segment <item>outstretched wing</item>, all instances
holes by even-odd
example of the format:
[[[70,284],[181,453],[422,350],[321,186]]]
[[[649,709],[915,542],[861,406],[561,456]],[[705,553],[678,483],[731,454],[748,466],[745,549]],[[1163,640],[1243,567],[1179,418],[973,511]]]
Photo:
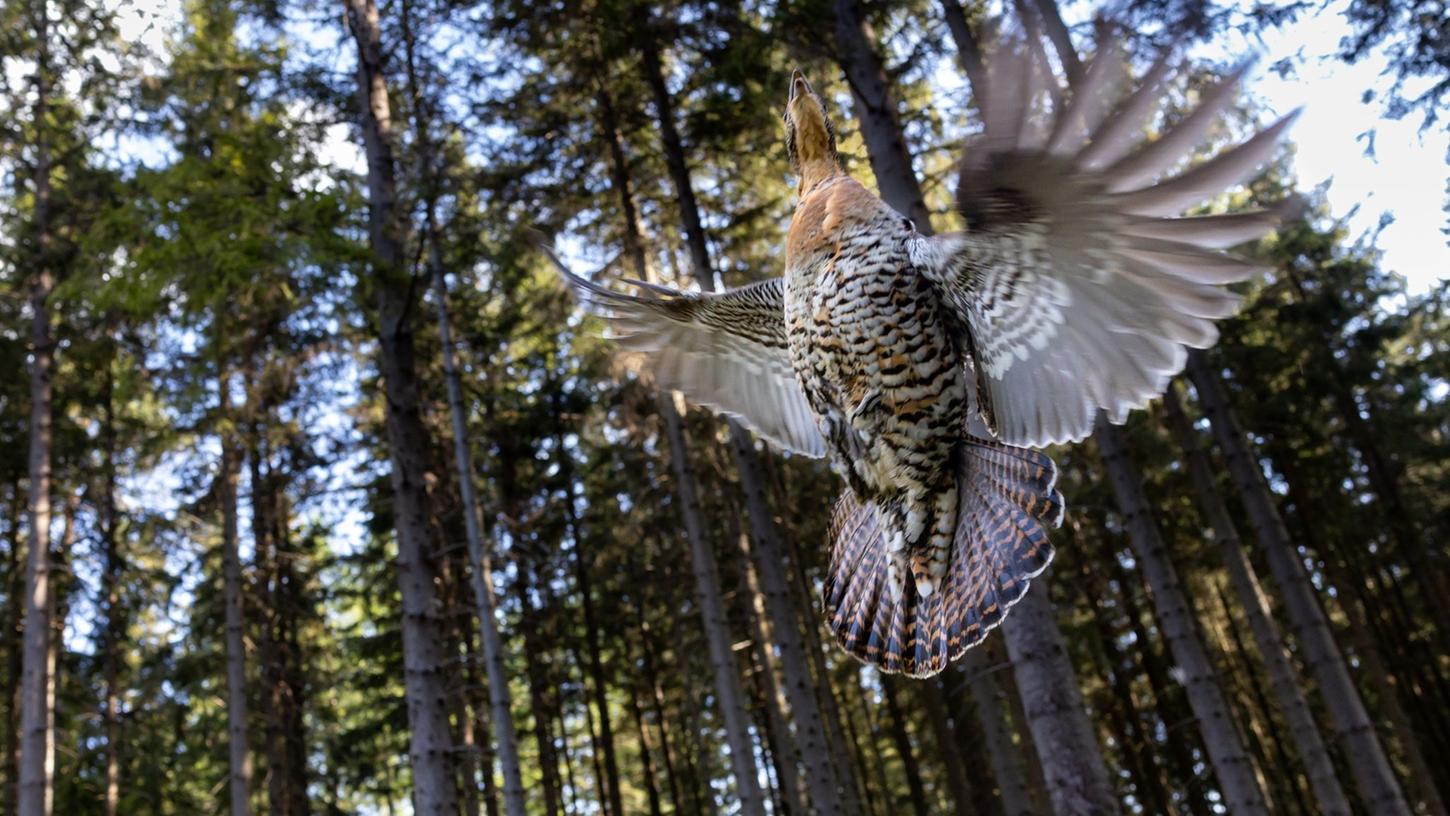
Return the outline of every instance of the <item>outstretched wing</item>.
[[[1117,423],[1160,393],[1185,364],[1187,347],[1207,347],[1218,338],[1213,321],[1233,314],[1239,299],[1223,286],[1263,271],[1252,263],[1219,250],[1262,236],[1283,213],[1266,211],[1186,218],[1171,217],[1243,180],[1267,160],[1295,114],[1287,116],[1236,147],[1167,179],[1157,177],[1199,146],[1209,125],[1232,99],[1244,67],[1201,95],[1198,107],[1155,140],[1142,141],[1145,125],[1158,106],[1170,64],[1165,53],[1130,94],[1123,95],[1124,59],[1112,46],[1104,46],[1072,93],[1051,116],[1043,112],[1048,74],[1029,50],[1003,48],[983,94],[984,134],[966,149],[957,192],[957,206],[969,230],[923,240],[920,262],[968,327],[984,415],[999,439],[1010,444],[1036,446],[1081,439],[1090,434],[1099,408]]]
[[[715,294],[690,294],[641,283],[642,297],[617,293],[574,274],[545,247],[557,270],[590,310],[607,319],[620,345],[641,354],[642,368],[651,373],[660,387],[682,391],[690,399],[734,417],[780,448],[813,457],[823,457],[827,450],[803,391],[790,364],[785,326],[783,284],[779,278]]]

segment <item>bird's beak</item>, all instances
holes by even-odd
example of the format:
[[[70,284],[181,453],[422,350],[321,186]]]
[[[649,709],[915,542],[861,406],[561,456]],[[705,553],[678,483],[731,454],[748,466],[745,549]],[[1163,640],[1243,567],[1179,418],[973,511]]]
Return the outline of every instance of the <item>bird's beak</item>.
[[[793,101],[802,93],[811,93],[811,87],[799,69],[794,69],[791,74],[791,78],[788,102]]]

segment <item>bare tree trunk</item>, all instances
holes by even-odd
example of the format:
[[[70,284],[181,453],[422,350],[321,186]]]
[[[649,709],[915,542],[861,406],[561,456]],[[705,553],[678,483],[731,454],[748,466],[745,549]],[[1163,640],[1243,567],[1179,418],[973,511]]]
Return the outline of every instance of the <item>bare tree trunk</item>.
[[[116,477],[115,455],[116,449],[116,434],[114,408],[114,360],[107,359],[103,389],[103,422],[101,433],[103,462],[100,519],[104,563],[102,575],[101,599],[105,612],[102,647],[104,694],[102,716],[102,730],[105,741],[105,785],[104,800],[105,816],[117,816],[120,798],[120,737],[119,714],[121,689],[119,681],[121,645],[125,637],[125,613],[121,599],[121,582],[125,574],[117,536],[118,508],[115,495]]]
[[[947,787],[956,806],[957,813],[972,810],[974,801],[972,776],[961,754],[956,737],[956,732],[959,726],[946,702],[941,676],[913,684],[922,702],[926,717],[937,743]]]
[[[1121,430],[1109,423],[1104,415],[1099,413],[1094,436],[1100,449],[1139,564],[1150,586],[1164,634],[1186,690],[1229,810],[1236,814],[1268,814],[1268,805],[1210,660],[1196,628],[1191,604],[1178,578],[1143,492],[1141,477],[1128,454]]]
[[[221,431],[221,462],[214,489],[221,508],[222,532],[223,583],[225,607],[225,641],[227,674],[230,813],[234,816],[247,816],[251,813],[250,794],[252,767],[248,736],[248,693],[246,673],[243,579],[239,553],[237,487],[240,456],[232,431]],[[229,373],[223,365],[217,381],[221,404],[219,411],[223,422],[230,421],[230,403],[227,395],[231,386]]]
[[[514,591],[520,607],[520,628],[524,644],[523,654],[526,662],[526,673],[529,690],[529,706],[533,713],[534,737],[537,745],[541,790],[545,816],[559,816],[561,779],[552,723],[557,702],[557,693],[545,661],[546,647],[539,637],[536,610],[529,595],[529,587],[532,582],[532,565],[521,560],[517,565],[517,577],[514,583]]]
[[[668,442],[677,498],[690,547],[697,601],[703,618],[717,698],[725,722],[732,768],[743,813],[764,813],[764,799],[760,789],[739,671],[730,648],[731,639],[720,589],[719,569],[714,552],[705,534],[705,524],[683,430],[682,419],[669,393],[659,393],[657,404]],[[600,104],[601,125],[611,150],[614,185],[624,211],[626,242],[641,280],[652,279],[644,257],[642,237],[630,184],[628,162],[611,97],[602,83],[596,97]]]
[[[987,72],[982,58],[979,40],[972,31],[965,14],[960,0],[941,0],[943,15],[957,49],[959,61],[975,95],[982,93],[986,87]],[[978,97],[974,104],[980,110],[982,106],[982,99]]]
[[[379,368],[383,381],[398,553],[396,564],[401,599],[405,698],[407,702],[415,813],[421,816],[455,816],[457,795],[452,766],[453,748],[446,707],[447,693],[435,569],[430,553],[428,480],[430,444],[421,418],[411,313],[416,291],[405,270],[402,245],[403,226],[397,206],[393,130],[378,9],[375,0],[342,0],[348,27],[357,44],[359,118],[368,170],[370,242],[379,349]],[[487,589],[484,570],[477,570],[474,581]]]
[[[1230,512],[1216,489],[1211,466],[1199,440],[1189,424],[1175,389],[1171,387],[1164,397],[1165,421],[1183,451],[1200,510],[1212,529],[1232,587],[1246,615],[1258,649],[1270,676],[1270,685],[1288,723],[1296,750],[1303,762],[1321,814],[1328,816],[1350,813],[1350,807],[1301,686],[1298,676],[1237,532]]]
[[[787,558],[766,497],[758,458],[750,435],[733,420],[727,420],[754,544],[753,550],[768,612],[776,623],[776,643],[780,650],[785,690],[797,728],[797,742],[807,766],[807,780],[814,805],[823,816],[859,814],[854,783],[841,781],[827,744],[815,686],[797,622],[798,618],[785,572]],[[636,22],[645,80],[652,90],[667,162],[679,201],[696,280],[705,291],[715,291],[715,278],[681,140],[674,121],[673,103],[664,79],[659,50],[647,8],[642,7]]]
[[[1348,670],[1296,550],[1287,533],[1263,475],[1230,408],[1218,375],[1199,352],[1189,355],[1188,372],[1195,385],[1202,408],[1209,419],[1250,522],[1284,598],[1286,612],[1296,640],[1303,650],[1305,663],[1318,682],[1335,728],[1335,735],[1355,775],[1360,792],[1372,812],[1379,814],[1406,814],[1410,812],[1384,750]]]
[[[1082,700],[1080,686],[1058,629],[1043,585],[1026,594],[1001,626],[1033,740],[1044,775],[1051,807],[1057,816],[1083,816],[1119,813],[1119,809],[1095,733]]]
[[[919,816],[928,816],[930,809],[906,722],[906,717],[897,698],[897,680],[889,675],[882,675],[881,689],[887,713],[890,720],[889,728],[908,786],[909,796],[913,812]]]
[[[860,0],[833,0],[837,49],[836,58],[851,87],[858,122],[867,145],[871,166],[883,200],[913,221],[924,234],[932,233],[929,213],[923,199],[885,72],[862,14]]]
[[[52,777],[56,768],[57,719],[57,696],[61,658],[64,647],[64,633],[68,610],[66,595],[68,587],[65,577],[69,569],[69,559],[76,539],[76,517],[80,496],[79,492],[71,492],[67,495],[63,511],[62,534],[53,552],[51,572],[53,576],[49,615],[51,626],[47,655],[46,726],[49,735],[46,763],[52,770]]]
[[[36,98],[32,110],[37,137],[33,179],[33,216],[35,272],[32,277],[30,299],[31,312],[29,378],[30,407],[28,473],[29,550],[25,596],[26,600],[21,660],[18,816],[49,816],[52,806],[54,772],[49,747],[52,738],[47,719],[47,659],[51,631],[49,612],[51,603],[50,558],[52,423],[52,376],[55,348],[50,298],[56,281],[51,261],[49,102],[50,65],[48,4],[41,2],[35,12],[34,34],[38,49],[35,74]]]

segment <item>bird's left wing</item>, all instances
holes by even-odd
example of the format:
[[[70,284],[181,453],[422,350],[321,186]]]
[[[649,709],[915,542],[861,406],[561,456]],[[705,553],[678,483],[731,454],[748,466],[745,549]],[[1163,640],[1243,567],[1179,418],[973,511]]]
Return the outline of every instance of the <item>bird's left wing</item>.
[[[613,291],[574,274],[547,247],[543,248],[559,272],[590,310],[608,320],[615,338],[624,347],[640,354],[638,367],[651,373],[659,387],[678,390],[694,401],[741,420],[749,428],[782,449],[812,457],[825,456],[826,447],[804,393],[790,363],[785,326],[783,281],[778,278],[715,294],[691,294],[640,283],[642,295],[628,295]]]

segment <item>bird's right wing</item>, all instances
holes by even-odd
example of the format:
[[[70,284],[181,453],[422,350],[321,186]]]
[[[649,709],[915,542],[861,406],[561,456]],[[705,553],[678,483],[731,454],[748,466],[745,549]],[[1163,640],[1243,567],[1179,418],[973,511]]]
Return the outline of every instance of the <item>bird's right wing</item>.
[[[1268,160],[1294,115],[1287,116],[1237,146],[1167,178],[1160,178],[1200,144],[1209,126],[1232,100],[1242,68],[1200,96],[1199,105],[1156,139],[1144,140],[1144,124],[1160,104],[1169,61],[1161,58],[1133,92],[1120,94],[1128,73],[1121,55],[1105,44],[1065,103],[1045,114],[1046,69],[1028,48],[1001,48],[984,96],[985,133],[966,148],[957,196],[968,230],[922,240],[916,261],[967,326],[983,414],[1000,440],[1018,446],[1038,446],[1087,437],[1100,408],[1116,422],[1160,393],[1186,361],[1185,347],[1207,347],[1218,338],[1213,321],[1233,314],[1239,298],[1224,286],[1261,272],[1260,266],[1219,250],[1260,236],[1280,221],[1281,211],[1267,211],[1181,218],[1182,211],[1237,184]]]
[[[824,457],[827,448],[790,362],[785,327],[783,281],[778,278],[715,294],[690,294],[641,283],[642,296],[617,293],[572,273],[547,247],[543,248],[557,270],[590,310],[608,320],[616,340],[627,349],[640,353],[640,368],[651,373],[659,387],[681,391],[692,400],[733,417],[781,449],[813,457]]]

